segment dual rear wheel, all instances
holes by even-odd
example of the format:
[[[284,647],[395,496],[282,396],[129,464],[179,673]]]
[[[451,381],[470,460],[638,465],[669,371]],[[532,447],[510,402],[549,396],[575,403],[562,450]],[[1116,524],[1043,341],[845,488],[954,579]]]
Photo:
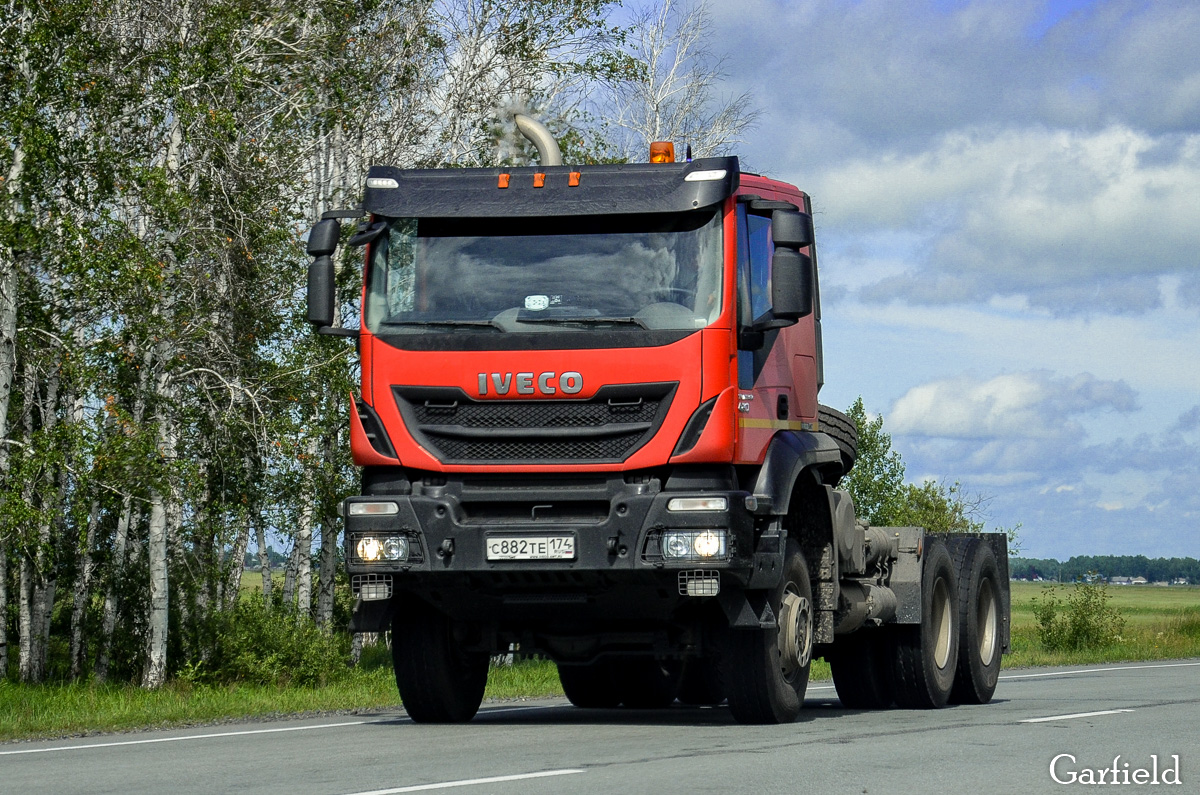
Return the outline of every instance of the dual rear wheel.
[[[1003,607],[996,557],[989,544],[977,538],[952,538],[949,545],[940,538],[926,536],[922,578],[922,623],[863,629],[839,638],[829,656],[834,683],[843,706],[853,709],[882,709],[894,705],[911,709],[938,708],[948,703],[981,704],[990,700],[997,684],[1002,649],[1001,626]]]

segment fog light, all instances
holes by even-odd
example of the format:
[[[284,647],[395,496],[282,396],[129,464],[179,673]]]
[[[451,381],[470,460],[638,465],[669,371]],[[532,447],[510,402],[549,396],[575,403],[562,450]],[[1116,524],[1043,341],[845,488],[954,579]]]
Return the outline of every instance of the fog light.
[[[404,537],[389,537],[383,541],[383,557],[388,560],[392,561],[403,560],[408,557],[408,540]]]
[[[382,545],[378,539],[372,536],[367,536],[360,539],[357,544],[356,549],[359,558],[364,561],[369,562],[373,562],[379,560],[383,551]]]
[[[726,511],[728,504],[726,497],[698,497],[684,498],[680,497],[668,500],[667,510],[673,512],[716,511]]]

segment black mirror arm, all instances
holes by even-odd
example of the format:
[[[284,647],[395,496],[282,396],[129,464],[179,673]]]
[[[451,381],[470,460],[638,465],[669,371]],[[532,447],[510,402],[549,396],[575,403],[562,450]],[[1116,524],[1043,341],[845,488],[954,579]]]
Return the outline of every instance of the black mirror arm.
[[[325,326],[314,329],[316,333],[321,335],[342,337],[351,338],[358,338],[360,334],[360,329],[356,329],[328,326]]]

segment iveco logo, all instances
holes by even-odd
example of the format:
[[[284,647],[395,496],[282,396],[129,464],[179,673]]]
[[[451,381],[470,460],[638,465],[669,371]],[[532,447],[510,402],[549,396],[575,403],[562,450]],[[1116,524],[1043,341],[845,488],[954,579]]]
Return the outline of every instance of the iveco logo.
[[[536,392],[544,395],[565,394],[576,394],[583,389],[583,380],[580,373],[572,371],[560,373],[544,372],[537,374],[531,372],[507,373],[478,373],[479,396],[488,395],[490,391],[498,395],[507,395],[515,384],[515,394],[530,395]]]

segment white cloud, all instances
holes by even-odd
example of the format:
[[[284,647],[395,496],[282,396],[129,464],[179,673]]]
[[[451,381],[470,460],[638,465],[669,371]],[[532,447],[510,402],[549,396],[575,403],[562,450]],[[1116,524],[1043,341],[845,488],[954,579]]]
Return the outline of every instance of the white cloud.
[[[1177,140],[1170,155],[1143,157],[1160,146],[1157,138],[1116,125],[1095,133],[1040,128],[949,133],[924,153],[906,155],[887,153],[844,163],[822,173],[810,188],[836,234],[848,236],[882,229],[925,230],[930,241],[908,273],[885,278],[860,293],[868,300],[906,299],[913,302],[938,304],[983,301],[994,295],[1028,294],[1033,304],[1069,311],[1085,308],[1112,312],[1145,311],[1161,303],[1157,275],[1195,270],[1200,257],[1200,134]]]
[[[1099,410],[1131,411],[1136,408],[1136,393],[1122,381],[1105,381],[1086,373],[1068,378],[1054,377],[1045,370],[1001,375],[982,381],[966,377],[937,381],[913,387],[894,404],[889,416],[892,429],[899,434],[960,439],[1007,438],[1055,439],[1079,436],[1078,427],[1071,422],[1072,415]]]

